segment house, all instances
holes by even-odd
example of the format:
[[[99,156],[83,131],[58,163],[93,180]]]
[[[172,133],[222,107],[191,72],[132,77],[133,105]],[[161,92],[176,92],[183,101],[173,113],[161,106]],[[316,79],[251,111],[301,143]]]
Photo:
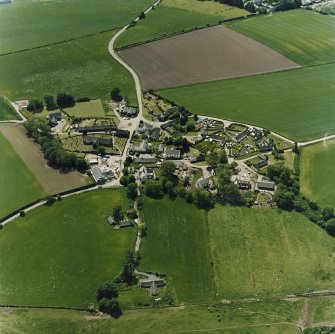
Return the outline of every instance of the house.
[[[239,143],[240,142],[248,136],[249,132],[249,130],[247,129],[245,130],[237,135],[236,135],[234,139],[235,141],[235,142]]]
[[[265,138],[265,139],[257,143],[257,145],[258,149],[262,152],[265,152],[272,151],[274,146],[272,140],[268,138]]]
[[[190,157],[189,161],[192,162],[192,163],[205,161],[205,156],[203,155],[199,155],[201,156],[194,157]]]
[[[143,279],[139,280],[139,286],[142,288],[150,288],[153,282],[154,282],[157,287],[161,287],[166,285],[165,281],[162,279],[157,278],[155,279]]]
[[[257,181],[256,186],[256,190],[260,190],[273,191],[275,190],[275,183],[270,181]]]
[[[138,108],[130,107],[125,107],[121,112],[121,113],[123,116],[132,117],[136,117],[138,113]]]
[[[165,159],[180,159],[181,155],[181,151],[178,149],[171,149],[165,148],[164,153],[163,155]]]
[[[84,144],[87,145],[92,145],[96,147],[98,146],[102,146],[111,147],[113,146],[113,142],[111,138],[101,138],[90,136],[84,136],[83,139]]]
[[[62,117],[61,112],[57,112],[49,114],[46,116],[49,121],[49,125],[52,127],[57,126],[59,121],[63,120],[62,119]]]
[[[113,226],[119,225],[118,226],[121,228],[128,227],[133,225],[131,221],[129,220],[121,220],[118,224],[111,215],[107,219],[108,223]]]
[[[250,135],[257,140],[261,139],[263,136],[263,132],[260,130],[254,127],[255,128],[250,128],[249,131]]]
[[[258,156],[260,160],[252,165],[254,168],[259,169],[260,169],[268,165],[268,161],[267,157],[263,155],[260,155]]]
[[[104,175],[99,167],[95,166],[96,167],[93,167],[91,171],[91,175],[92,175],[96,183],[101,184],[106,182],[107,180],[106,176]]]
[[[101,169],[100,167],[96,166],[94,166],[91,170],[91,174],[97,184],[102,184],[116,177],[112,170],[108,169]]]
[[[134,144],[130,144],[129,149],[129,153],[135,154],[137,153],[141,153],[143,154],[149,152],[150,148],[150,147],[149,143],[145,140],[143,140],[139,146],[135,146]]]
[[[161,133],[161,132],[160,128],[153,128],[148,131],[148,136],[149,138],[154,140],[157,141],[159,140]]]
[[[236,179],[236,185],[237,185],[239,189],[246,190],[251,188],[251,184],[250,180],[245,179],[245,178],[240,177]]]
[[[157,159],[153,157],[135,157],[133,160],[134,163],[141,164],[151,164],[156,163]]]
[[[223,136],[216,134],[212,134],[214,135],[209,136],[209,140],[213,142],[220,143],[221,146],[224,146],[226,141],[226,138]]]
[[[138,177],[139,179],[142,183],[146,182],[147,179],[155,179],[156,177],[155,173],[153,168],[147,168],[144,166],[143,166],[139,169],[138,173]]]
[[[98,125],[94,126],[78,127],[77,131],[84,134],[85,135],[90,132],[108,132],[115,131],[117,130],[116,125],[112,124],[114,125]]]
[[[115,136],[124,138],[128,138],[130,135],[130,131],[126,130],[116,129],[115,134]]]
[[[167,109],[167,110],[158,116],[159,121],[161,121],[162,122],[167,120],[173,113],[178,112],[178,110],[179,110],[177,106],[174,106]]]
[[[200,188],[206,188],[213,189],[215,188],[214,179],[213,181],[213,176],[209,176],[207,177],[203,177],[198,180],[196,184],[197,187]]]

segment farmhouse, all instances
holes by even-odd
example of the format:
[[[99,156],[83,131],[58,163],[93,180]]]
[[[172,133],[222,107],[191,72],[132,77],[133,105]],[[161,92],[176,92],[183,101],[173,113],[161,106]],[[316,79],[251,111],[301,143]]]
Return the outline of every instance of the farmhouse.
[[[180,159],[181,155],[181,151],[177,149],[171,149],[165,148],[164,154],[163,155],[165,159]]]
[[[274,182],[266,181],[257,181],[256,186],[256,190],[260,190],[273,191],[275,190],[275,184]]]
[[[103,170],[97,166],[94,166],[91,171],[91,174],[97,184],[102,184],[116,177],[112,170],[107,169],[103,169]]]
[[[99,146],[113,147],[113,143],[112,139],[106,138],[101,138],[90,136],[84,136],[83,139],[84,144],[87,145],[92,145],[96,147]]]

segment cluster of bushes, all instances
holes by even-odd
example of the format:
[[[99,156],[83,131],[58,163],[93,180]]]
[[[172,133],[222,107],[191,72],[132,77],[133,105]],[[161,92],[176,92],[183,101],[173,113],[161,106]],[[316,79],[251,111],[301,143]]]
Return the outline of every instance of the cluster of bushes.
[[[33,138],[40,145],[45,157],[48,161],[50,165],[63,169],[67,170],[76,169],[81,172],[85,172],[88,168],[88,164],[83,158],[78,158],[75,154],[65,151],[62,146],[59,140],[52,136],[50,128],[46,121],[41,119],[35,119],[25,123],[25,127],[27,131],[27,135]]]
[[[103,283],[98,289],[97,294],[97,298],[99,309],[101,312],[106,313],[114,317],[119,317],[122,313],[122,312],[117,299],[119,295],[118,291],[113,282],[108,281],[108,282]]]
[[[335,327],[330,327],[322,326],[324,327],[314,328],[306,328],[304,331],[304,333],[309,334],[328,334],[335,333]]]
[[[55,99],[52,95],[45,95],[44,98],[44,103],[40,100],[36,99],[30,100],[28,105],[27,108],[28,111],[37,113],[42,111],[45,105],[46,109],[50,111],[59,108],[63,109],[64,108],[72,107],[75,105],[76,101],[73,96],[65,93],[59,93],[56,98],[56,102]],[[82,99],[86,99],[88,98],[84,98]]]

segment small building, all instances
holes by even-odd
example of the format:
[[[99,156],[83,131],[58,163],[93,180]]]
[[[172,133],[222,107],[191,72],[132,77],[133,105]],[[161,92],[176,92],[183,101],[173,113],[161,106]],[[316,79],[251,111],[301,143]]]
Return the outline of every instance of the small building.
[[[99,146],[113,147],[113,142],[111,138],[102,138],[91,136],[84,136],[83,139],[84,144],[87,145],[92,145],[96,147]]]
[[[138,179],[143,183],[147,181],[149,179],[155,179],[156,177],[155,173],[153,168],[147,168],[144,166],[143,166],[139,169],[138,174]]]
[[[196,185],[198,188],[207,189],[213,189],[215,188],[215,184],[214,181],[213,176],[209,176],[207,177],[203,177],[198,180],[196,184]]]
[[[218,143],[222,146],[224,146],[226,141],[226,138],[223,136],[216,134],[212,134],[214,135],[209,136],[210,141]]]
[[[133,160],[134,163],[141,164],[151,164],[156,163],[157,159],[153,157],[135,157]]]
[[[91,175],[92,175],[96,183],[101,184],[106,182],[107,180],[106,176],[104,176],[101,170],[98,166],[94,166],[91,171]]]
[[[46,116],[49,121],[49,125],[52,127],[57,126],[59,121],[63,120],[62,119],[62,115],[61,112],[57,112],[49,114]]]
[[[134,144],[130,144],[129,148],[129,152],[133,154],[140,153],[145,154],[143,153],[148,153],[150,149],[149,143],[145,140],[143,140],[139,146],[135,146]]]
[[[115,136],[123,138],[129,138],[130,134],[130,131],[126,130],[116,129],[115,134]]]
[[[244,179],[246,178],[237,178],[236,181],[236,185],[237,185],[239,189],[243,190],[247,190],[251,188],[251,184],[250,180]]]
[[[255,139],[258,140],[262,138],[263,137],[263,133],[260,129],[253,127],[255,128],[250,128],[249,131],[250,135]]]
[[[181,151],[178,149],[171,149],[165,148],[164,153],[163,155],[165,159],[180,159],[181,157]]]
[[[132,117],[136,117],[138,113],[138,108],[130,107],[125,107],[121,112],[121,113],[123,116]]]
[[[149,292],[150,296],[156,296],[158,293],[158,287],[155,281],[153,281],[150,287],[150,291]]]
[[[257,181],[256,184],[256,190],[257,190],[274,191],[275,189],[275,183],[270,181]]]
[[[166,285],[165,281],[162,279],[156,278],[158,279],[143,279],[139,280],[139,286],[142,288],[150,288],[153,282],[154,282],[157,287],[161,287]]]
[[[133,225],[131,221],[129,220],[121,220],[121,222],[117,223],[112,216],[109,216],[107,219],[108,223],[113,226],[117,226],[117,225],[121,228],[129,227]]]
[[[84,134],[85,136],[87,133],[94,132],[110,132],[115,131],[117,130],[116,125],[112,124],[114,125],[99,125],[82,127],[78,127],[77,131]]]
[[[245,139],[248,135],[249,134],[249,130],[247,129],[242,132],[236,135],[234,139],[236,143],[237,142],[238,143]]]
[[[257,146],[261,153],[262,152],[267,152],[272,151],[274,146],[272,140],[268,138],[265,138],[265,139],[257,143]]]
[[[268,165],[268,160],[266,156],[264,155],[259,155],[258,158],[259,156],[259,161],[253,164],[252,166],[257,169],[260,169]]]

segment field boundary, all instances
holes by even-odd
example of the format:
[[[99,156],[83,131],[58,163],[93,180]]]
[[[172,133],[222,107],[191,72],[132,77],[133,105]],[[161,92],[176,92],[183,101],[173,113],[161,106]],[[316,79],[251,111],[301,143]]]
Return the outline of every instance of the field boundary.
[[[176,36],[195,31],[217,26],[219,25],[223,25],[227,22],[243,20],[256,16],[256,14],[252,13],[249,14],[245,16],[243,16],[223,20],[219,20],[218,23],[212,24],[207,24],[200,26],[193,27],[188,29],[184,29],[178,32],[174,32],[166,35],[154,38],[144,41],[140,42],[132,43],[128,45],[122,46],[118,48],[115,48],[115,51],[119,51],[123,50],[137,46],[148,44],[153,42],[170,38]]]

